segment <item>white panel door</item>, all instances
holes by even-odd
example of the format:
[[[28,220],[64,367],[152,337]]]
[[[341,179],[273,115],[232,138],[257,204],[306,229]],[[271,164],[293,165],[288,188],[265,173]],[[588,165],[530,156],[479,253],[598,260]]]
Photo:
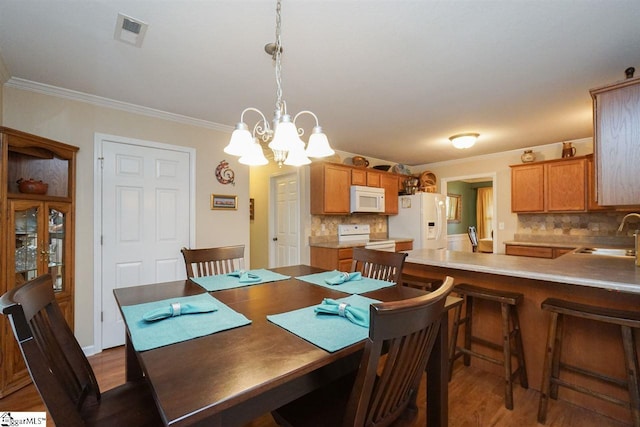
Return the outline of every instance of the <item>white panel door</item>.
[[[189,153],[103,140],[102,149],[103,164],[102,176],[102,349],[124,344],[124,325],[113,294],[113,289],[138,285],[182,279],[186,275],[183,259],[180,250],[183,246],[189,246],[189,200],[190,164]]]
[[[275,189],[275,216],[276,220],[275,225],[275,243],[276,263],[275,267],[279,267],[299,264],[299,209],[298,186],[297,174],[294,173],[275,177],[273,182]]]

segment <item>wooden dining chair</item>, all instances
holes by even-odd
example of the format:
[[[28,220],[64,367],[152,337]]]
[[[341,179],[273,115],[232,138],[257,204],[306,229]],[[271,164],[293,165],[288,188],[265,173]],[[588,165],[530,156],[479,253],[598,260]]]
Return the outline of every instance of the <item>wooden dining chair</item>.
[[[477,235],[476,228],[475,226],[469,226],[468,229],[468,235],[472,246],[472,250],[473,252],[477,252],[478,244],[478,239]]]
[[[446,298],[453,288],[453,278],[446,277],[441,287],[432,293],[405,300],[370,305],[370,329],[359,368],[354,375],[348,375],[318,390],[308,394],[272,412],[275,421],[282,426],[356,426],[389,425],[394,422],[409,425],[417,413],[415,399],[419,385],[438,332]]]
[[[30,375],[50,415],[57,426],[163,426],[162,420],[154,402],[151,390],[144,378],[136,382],[131,381],[101,393],[92,368],[64,318],[54,295],[52,276],[45,274],[12,289],[0,298],[0,310],[8,317]]]
[[[362,276],[401,284],[402,270],[407,254],[400,252],[389,252],[362,248],[356,246],[353,250],[353,258],[351,272],[361,272]]]
[[[236,270],[244,269],[244,245],[208,248],[192,249],[182,248],[181,251],[183,255],[186,267],[187,276],[188,278],[230,273]]]

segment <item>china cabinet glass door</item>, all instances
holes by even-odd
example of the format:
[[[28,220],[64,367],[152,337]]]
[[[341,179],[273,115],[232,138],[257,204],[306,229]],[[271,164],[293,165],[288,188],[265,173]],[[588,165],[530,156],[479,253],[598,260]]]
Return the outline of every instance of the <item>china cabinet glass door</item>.
[[[13,287],[23,283],[47,272],[51,274],[54,284],[54,291],[59,292],[65,291],[67,279],[66,263],[68,240],[66,231],[68,220],[68,206],[63,203],[52,203],[22,200],[10,202],[11,218],[11,226],[14,231],[14,247],[9,249],[9,255],[14,257],[13,263],[15,271]]]

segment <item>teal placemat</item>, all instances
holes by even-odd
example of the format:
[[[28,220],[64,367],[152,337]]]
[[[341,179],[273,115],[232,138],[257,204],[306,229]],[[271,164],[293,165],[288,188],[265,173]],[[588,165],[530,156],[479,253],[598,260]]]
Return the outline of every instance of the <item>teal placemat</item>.
[[[332,315],[316,314],[314,310],[316,305],[280,314],[268,315],[267,319],[277,325],[329,352],[334,352],[348,346],[356,343],[367,338],[369,333],[369,329],[355,324],[343,317]],[[380,301],[357,295],[352,295],[336,301],[349,303],[354,306],[369,310],[369,306]],[[318,301],[319,306],[323,301]]]
[[[201,286],[209,292],[235,288],[289,279],[291,277],[284,275],[265,269],[255,269],[253,270],[247,270],[248,273],[254,274],[260,277],[260,280],[255,282],[242,283],[239,277],[232,276],[224,274],[194,278],[189,279]]]
[[[335,290],[351,294],[360,294],[391,286],[395,286],[395,283],[381,280],[362,277],[362,280],[349,281],[338,285],[329,285],[324,280],[333,278],[341,272],[335,270],[296,277],[296,279]]]
[[[121,307],[129,329],[133,346],[138,351],[143,351],[187,340],[246,325],[252,323],[245,316],[233,310],[207,293],[196,295]],[[153,322],[147,322],[143,320],[143,315],[149,311],[169,305],[174,302],[185,303],[214,303],[218,309],[212,312],[182,315]]]

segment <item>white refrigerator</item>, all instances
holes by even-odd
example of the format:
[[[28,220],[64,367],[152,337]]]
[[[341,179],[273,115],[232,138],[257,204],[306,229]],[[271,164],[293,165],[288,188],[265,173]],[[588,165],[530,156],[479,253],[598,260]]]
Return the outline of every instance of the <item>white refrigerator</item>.
[[[388,234],[390,238],[413,238],[413,249],[447,249],[446,197],[442,194],[422,192],[417,194],[399,196],[399,214],[389,217],[388,224]]]

